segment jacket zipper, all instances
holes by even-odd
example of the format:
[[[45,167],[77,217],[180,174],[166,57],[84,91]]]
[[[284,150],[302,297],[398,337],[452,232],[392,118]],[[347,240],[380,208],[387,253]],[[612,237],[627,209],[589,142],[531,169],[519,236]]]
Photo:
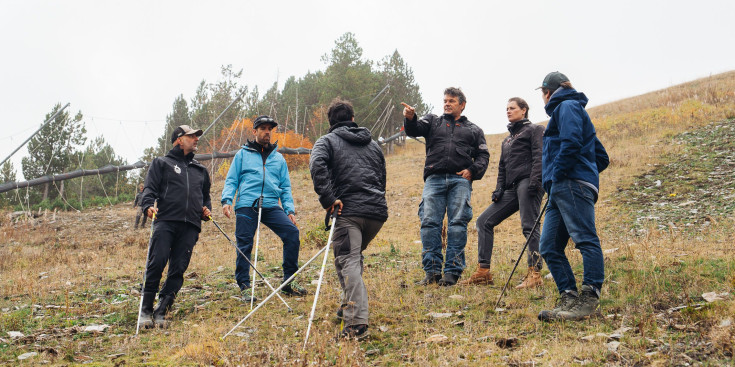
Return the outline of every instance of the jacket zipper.
[[[188,167],[188,163],[185,162],[184,167],[185,165],[186,177],[186,182],[187,192],[186,190],[187,197],[185,210],[184,215],[184,222],[187,222],[187,218],[186,217],[188,212],[189,196],[189,186]]]
[[[451,123],[451,125],[450,140],[449,145],[449,149],[446,153],[448,158],[452,153],[453,139],[453,135],[454,131],[455,123],[453,120]]]

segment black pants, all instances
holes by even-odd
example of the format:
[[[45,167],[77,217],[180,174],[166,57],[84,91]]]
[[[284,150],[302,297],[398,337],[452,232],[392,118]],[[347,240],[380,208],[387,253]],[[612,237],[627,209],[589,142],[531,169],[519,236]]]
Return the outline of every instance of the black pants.
[[[200,229],[194,225],[182,222],[162,221],[155,221],[153,233],[150,245],[150,251],[147,261],[146,273],[145,292],[157,292],[163,271],[168,261],[169,266],[167,278],[159,294],[159,299],[169,295],[176,295],[183,285],[183,275],[188,267],[192,254],[193,248],[198,240]]]
[[[527,178],[519,181],[515,188],[507,190],[499,201],[491,204],[480,216],[477,221],[478,239],[478,262],[480,267],[489,269],[494,243],[494,227],[496,226],[516,212],[520,211],[521,223],[523,233],[526,238],[531,237],[527,250],[528,267],[534,267],[540,271],[542,267],[542,263],[539,249],[540,225],[531,233],[532,229],[539,214],[541,201],[543,196],[543,192],[538,192],[532,195],[528,190],[529,179]]]

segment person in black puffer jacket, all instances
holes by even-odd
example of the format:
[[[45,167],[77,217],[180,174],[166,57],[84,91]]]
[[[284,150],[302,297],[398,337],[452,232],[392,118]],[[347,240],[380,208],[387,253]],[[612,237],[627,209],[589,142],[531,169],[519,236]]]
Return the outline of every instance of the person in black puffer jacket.
[[[501,155],[498,166],[498,174],[496,190],[492,194],[492,203],[480,216],[477,221],[478,239],[478,268],[475,273],[461,284],[493,284],[490,267],[494,238],[494,227],[519,210],[524,237],[530,238],[528,246],[528,273],[523,282],[516,287],[517,289],[537,287],[543,284],[540,272],[542,264],[539,248],[539,225],[531,232],[538,217],[543,193],[541,183],[543,126],[533,124],[527,119],[529,107],[526,101],[515,96],[508,101],[506,111],[509,122],[508,126],[509,134],[502,142]]]
[[[368,301],[367,290],[362,279],[363,263],[362,252],[377,234],[388,217],[388,209],[385,197],[386,177],[385,160],[381,149],[372,138],[368,128],[360,127],[354,122],[354,111],[350,102],[337,98],[329,105],[328,114],[330,125],[329,133],[318,139],[312,149],[310,163],[310,168],[314,189],[319,196],[319,201],[328,214],[336,210],[339,216],[336,222],[332,240],[338,277],[343,289],[343,299],[337,314],[345,320],[345,327],[340,335],[344,337],[361,337],[368,329]]]

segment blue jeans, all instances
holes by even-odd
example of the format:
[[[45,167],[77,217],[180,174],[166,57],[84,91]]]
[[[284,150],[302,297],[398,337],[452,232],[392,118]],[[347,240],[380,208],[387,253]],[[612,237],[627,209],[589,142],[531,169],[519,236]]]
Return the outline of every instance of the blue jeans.
[[[279,236],[283,242],[283,263],[284,281],[298,270],[298,258],[300,245],[298,228],[294,225],[280,207],[262,208],[261,222]],[[254,236],[257,228],[258,212],[256,208],[244,207],[236,209],[236,233],[237,245],[250,261],[254,240]],[[249,264],[237,252],[235,276],[238,286],[242,290],[250,287]]]
[[[421,227],[420,231],[423,248],[422,255],[422,263],[424,271],[428,274],[442,274],[442,264],[444,264],[444,273],[460,276],[465,268],[465,255],[464,251],[467,240],[467,226],[472,217],[472,208],[470,202],[472,188],[471,182],[455,174],[433,174],[426,179],[418,214],[421,221]],[[442,257],[442,226],[445,212],[448,218],[446,260]]]
[[[562,293],[567,290],[577,291],[575,276],[564,252],[570,236],[582,256],[584,269],[583,276],[583,284],[592,286],[600,291],[604,278],[604,261],[599,238],[596,232],[594,206],[597,199],[597,194],[593,189],[579,182],[572,180],[563,180],[553,183],[548,197],[549,202],[546,213],[540,240],[540,251],[557,285],[558,291]]]

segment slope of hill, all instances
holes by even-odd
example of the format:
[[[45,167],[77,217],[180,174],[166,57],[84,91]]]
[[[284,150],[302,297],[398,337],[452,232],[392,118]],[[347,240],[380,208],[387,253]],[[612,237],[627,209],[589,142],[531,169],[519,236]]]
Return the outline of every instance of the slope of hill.
[[[339,286],[330,261],[308,347],[301,350],[320,265],[309,266],[301,279],[312,295],[287,299],[295,311],[289,314],[279,302],[270,302],[225,340],[219,339],[249,311],[238,299],[234,280],[234,251],[212,224],[205,224],[182,290],[175,304],[173,324],[168,330],[150,330],[133,337],[149,230],[132,230],[133,210],[128,204],[73,213],[60,213],[18,223],[3,222],[0,228],[0,364],[17,364],[21,356],[31,364],[95,363],[104,365],[143,364],[172,365],[392,365],[415,364],[444,365],[555,365],[578,364],[643,365],[732,364],[735,335],[733,293],[735,282],[733,197],[733,138],[735,110],[735,71],[598,107],[590,111],[612,159],[611,167],[603,174],[597,216],[607,266],[601,317],[576,323],[542,324],[535,319],[539,310],[553,306],[557,295],[552,280],[536,291],[508,291],[501,311],[492,308],[524,241],[517,214],[497,228],[493,263],[496,285],[483,287],[421,288],[412,284],[421,277],[418,207],[422,189],[423,146],[412,141],[387,158],[390,219],[366,252],[365,278],[370,298],[371,336],[363,342],[335,342],[339,325],[333,316],[339,302]],[[302,263],[324,246],[323,216],[306,170],[291,172],[302,238]],[[488,136],[492,162],[485,179],[475,183],[472,201],[475,219],[487,207],[494,187],[501,135]],[[266,229],[261,237],[261,268],[275,283],[280,277],[281,247],[276,236]],[[472,221],[468,238],[467,255],[468,272],[475,267],[477,234]],[[569,253],[575,272],[581,277],[581,257],[570,246]],[[224,218],[216,206],[215,218],[232,235],[235,223]],[[223,183],[216,177],[213,196],[216,202]]]

